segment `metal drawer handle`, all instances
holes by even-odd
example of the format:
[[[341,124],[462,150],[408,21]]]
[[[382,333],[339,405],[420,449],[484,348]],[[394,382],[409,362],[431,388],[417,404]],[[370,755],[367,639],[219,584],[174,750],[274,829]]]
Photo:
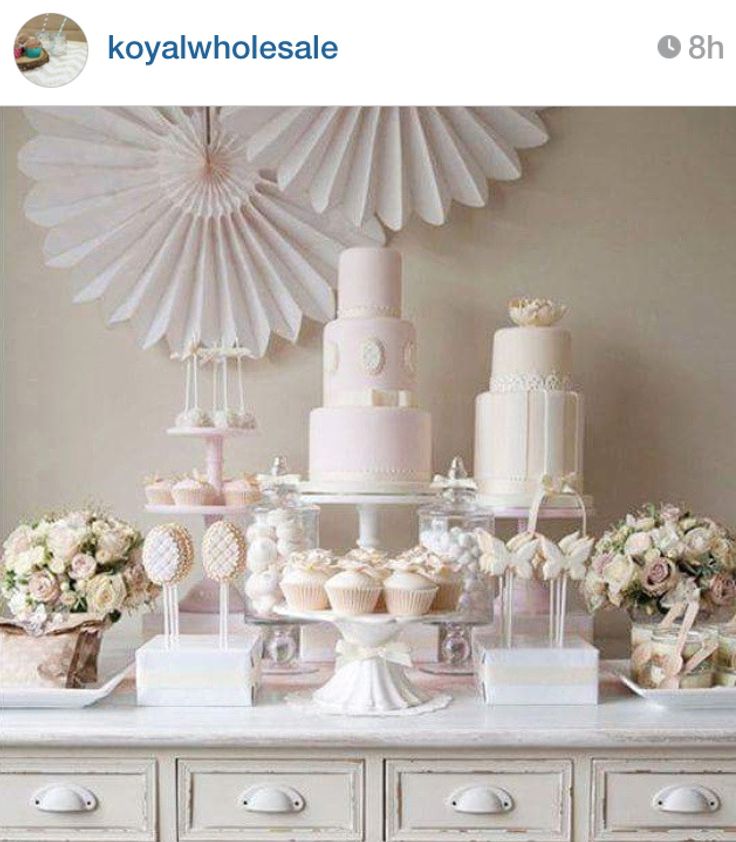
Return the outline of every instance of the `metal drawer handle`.
[[[716,812],[720,807],[720,800],[716,793],[706,787],[698,786],[681,786],[677,785],[664,788],[655,795],[652,802],[654,809],[662,812],[694,814]]]
[[[291,787],[256,784],[247,789],[239,796],[239,803],[247,810],[251,812],[270,813],[279,813],[284,814],[300,812],[305,806],[305,800],[299,792]]]
[[[498,814],[510,812],[514,806],[513,798],[507,791],[494,787],[477,785],[463,788],[454,792],[448,800],[449,806],[457,812],[469,814]]]
[[[75,784],[56,784],[52,783],[36,791],[31,798],[31,805],[40,811],[57,813],[86,812],[94,810],[97,805],[97,798],[90,790]]]

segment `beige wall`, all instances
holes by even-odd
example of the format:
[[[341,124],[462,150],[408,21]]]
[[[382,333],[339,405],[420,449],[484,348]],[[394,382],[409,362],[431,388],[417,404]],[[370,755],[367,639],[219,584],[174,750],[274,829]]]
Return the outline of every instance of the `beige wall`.
[[[505,303],[512,294],[526,292],[559,298],[571,307],[565,323],[573,332],[576,376],[587,402],[586,487],[596,498],[598,528],[643,500],[675,499],[729,522],[736,523],[736,343],[736,109],[558,109],[544,113],[552,138],[547,146],[524,154],[525,172],[522,182],[494,187],[491,206],[482,210],[453,207],[447,225],[437,229],[415,220],[391,242],[405,255],[405,310],[418,329],[421,401],[433,414],[436,469],[444,468],[454,453],[471,454],[474,396],[487,386],[491,332],[505,322]],[[53,506],[95,500],[147,527],[152,521],[141,514],[141,478],[146,472],[187,470],[199,460],[197,444],[175,441],[162,434],[180,404],[181,373],[162,348],[140,352],[128,327],[106,330],[95,305],[73,305],[66,272],[44,268],[41,257],[44,232],[23,218],[22,203],[29,183],[15,168],[16,151],[31,134],[21,111],[3,112],[5,245],[4,258],[2,533],[23,516]],[[276,342],[269,359],[248,365],[248,390],[263,431],[259,439],[232,443],[228,452],[229,469],[263,469],[275,453],[285,453],[296,469],[306,469],[308,411],[320,403],[320,326],[307,325],[297,347]],[[323,511],[323,542],[330,546],[350,543],[354,522],[352,513]],[[389,541],[395,547],[412,541],[412,519],[403,514],[391,514]]]

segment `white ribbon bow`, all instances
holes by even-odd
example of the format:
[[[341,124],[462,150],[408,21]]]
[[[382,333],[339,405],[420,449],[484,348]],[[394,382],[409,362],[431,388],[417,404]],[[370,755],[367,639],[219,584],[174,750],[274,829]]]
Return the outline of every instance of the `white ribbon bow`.
[[[365,646],[342,639],[336,643],[336,667],[339,669],[351,663],[377,658],[406,667],[412,667],[409,647],[404,643],[397,641],[390,642],[376,647]]]

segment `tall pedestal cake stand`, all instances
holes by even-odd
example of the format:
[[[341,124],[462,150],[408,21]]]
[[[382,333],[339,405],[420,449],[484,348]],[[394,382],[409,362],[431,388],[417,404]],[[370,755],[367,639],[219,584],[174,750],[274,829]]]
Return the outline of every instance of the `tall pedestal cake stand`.
[[[206,471],[207,481],[221,494],[223,485],[224,441],[228,439],[254,436],[258,434],[256,429],[207,427],[195,428],[174,427],[167,429],[167,434],[176,437],[200,439],[205,445]],[[154,505],[148,504],[145,508],[146,513],[165,516],[175,519],[182,517],[197,516],[203,517],[205,527],[226,517],[236,517],[251,519],[251,507],[218,505],[202,506]],[[216,614],[219,610],[219,584],[207,578],[203,578],[194,584],[180,602],[180,606],[183,611],[198,614]],[[242,615],[244,603],[241,593],[234,586],[230,584],[229,605]]]
[[[431,499],[431,493],[397,494],[352,494],[322,493],[310,490],[309,484],[304,484],[304,498],[318,505],[352,506],[357,510],[359,521],[358,537],[356,542],[361,548],[379,550],[383,548],[381,537],[381,515],[387,507],[402,506],[411,506],[416,508]]]
[[[355,616],[341,616],[332,611],[294,611],[284,604],[273,609],[280,615],[298,620],[329,622],[335,625],[341,635],[336,648],[337,657],[334,675],[324,685],[311,694],[293,694],[287,699],[292,703],[301,705],[311,703],[327,713],[357,716],[404,716],[424,713],[444,708],[451,700],[451,696],[443,693],[432,695],[412,684],[405,671],[412,666],[409,647],[396,639],[402,629],[410,623],[426,622],[427,616],[399,617],[387,614],[371,614]],[[435,619],[453,620],[454,614],[445,614]]]

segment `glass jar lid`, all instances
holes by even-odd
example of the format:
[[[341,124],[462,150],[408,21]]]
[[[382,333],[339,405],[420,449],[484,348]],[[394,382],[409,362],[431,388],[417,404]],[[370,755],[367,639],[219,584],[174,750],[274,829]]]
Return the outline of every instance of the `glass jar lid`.
[[[289,473],[285,457],[277,456],[273,461],[271,468],[267,474],[258,474],[257,479],[263,495],[263,501],[253,508],[256,513],[267,511],[276,508],[299,508],[303,510],[318,510],[319,507],[302,502],[300,491],[300,475]]]
[[[462,457],[456,456],[452,460],[446,476],[435,475],[431,488],[438,492],[435,498],[427,505],[419,509],[419,515],[436,516],[462,516],[490,514],[490,510],[485,509],[477,504],[477,487],[475,481],[467,473]]]

